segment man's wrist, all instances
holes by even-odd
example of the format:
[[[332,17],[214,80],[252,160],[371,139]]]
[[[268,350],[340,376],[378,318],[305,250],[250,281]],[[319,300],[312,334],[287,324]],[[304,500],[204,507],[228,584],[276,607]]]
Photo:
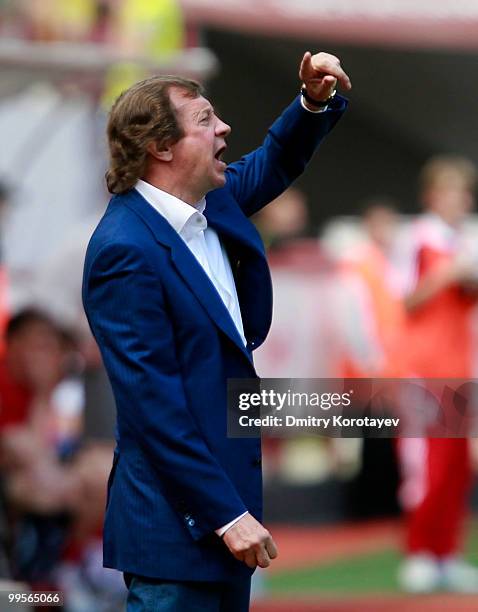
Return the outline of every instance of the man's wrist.
[[[228,530],[247,514],[248,514],[248,511],[246,511],[225,525],[216,530],[215,529],[215,533],[220,537],[223,537]]]
[[[303,84],[300,91],[301,95],[301,99],[302,105],[305,109],[316,113],[325,111],[334,98],[336,94],[335,88],[329,97],[324,100],[318,100],[313,97],[309,93],[305,84]]]
[[[301,95],[300,100],[301,106],[309,113],[313,114],[317,114],[324,113],[327,109],[328,111],[328,106],[322,107],[324,108],[317,109],[311,106],[306,102],[302,96]]]
[[[301,93],[304,98],[309,104],[319,108],[324,106],[328,104],[332,101],[336,94],[336,89],[333,89],[329,96],[326,99],[320,100],[311,95],[308,90],[307,85],[304,83],[301,88]]]

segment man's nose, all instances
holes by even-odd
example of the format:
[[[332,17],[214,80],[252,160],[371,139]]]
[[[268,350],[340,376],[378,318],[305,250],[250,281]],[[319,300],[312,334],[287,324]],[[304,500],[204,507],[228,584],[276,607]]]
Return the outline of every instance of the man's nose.
[[[228,124],[221,120],[218,120],[218,123],[216,127],[216,133],[217,135],[227,137],[230,133],[231,132],[231,128]]]

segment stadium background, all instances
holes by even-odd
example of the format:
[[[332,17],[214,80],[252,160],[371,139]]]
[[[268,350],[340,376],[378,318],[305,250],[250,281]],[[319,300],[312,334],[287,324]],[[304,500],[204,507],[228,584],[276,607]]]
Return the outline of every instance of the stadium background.
[[[417,175],[424,161],[436,153],[458,153],[478,162],[476,105],[478,86],[475,76],[478,65],[478,5],[474,2],[388,2],[341,3],[304,1],[294,7],[278,1],[239,2],[232,0],[219,4],[208,0],[186,0],[178,7],[172,2],[144,2],[144,19],[155,24],[147,41],[131,31],[118,32],[108,42],[87,32],[91,17],[80,0],[71,3],[79,9],[54,18],[56,4],[2,0],[0,4],[0,131],[3,143],[0,154],[0,178],[8,191],[9,206],[2,227],[3,264],[10,280],[4,309],[10,313],[32,303],[48,311],[64,325],[74,326],[82,338],[85,332],[78,292],[85,239],[107,200],[100,181],[104,162],[99,142],[110,97],[129,79],[150,72],[179,72],[205,80],[208,93],[222,116],[233,126],[227,157],[231,161],[260,143],[266,127],[298,91],[297,67],[303,51],[324,49],[340,57],[353,82],[350,109],[297,184],[304,195],[308,210],[307,237],[320,237],[325,254],[355,243],[359,202],[376,195],[386,195],[398,203],[404,227],[417,211]],[[417,598],[401,594],[395,578],[400,559],[402,523],[393,493],[397,475],[383,463],[368,465],[365,479],[359,442],[329,443],[309,439],[289,441],[277,469],[274,450],[266,462],[266,513],[282,554],[271,570],[260,574],[255,585],[254,611],[295,610],[370,612],[407,606],[412,610],[475,610],[478,602],[474,596],[433,595]],[[112,406],[101,368],[85,377],[86,398],[82,409],[85,437],[103,442],[112,435]],[[472,527],[466,548],[469,559],[478,563],[478,531]],[[298,367],[290,376],[328,376],[321,368],[311,371]],[[121,1],[106,4],[115,13]],[[307,358],[308,347],[294,347]],[[316,269],[327,269],[321,258]],[[328,360],[323,350],[318,363]],[[103,51],[91,54],[94,44]]]

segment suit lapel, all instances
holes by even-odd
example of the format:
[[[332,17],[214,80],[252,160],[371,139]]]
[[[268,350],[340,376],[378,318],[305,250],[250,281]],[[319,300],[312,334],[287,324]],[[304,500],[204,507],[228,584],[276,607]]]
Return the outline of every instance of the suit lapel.
[[[183,279],[202,305],[212,320],[238,347],[252,364],[251,355],[244,345],[242,339],[219,294],[203,269],[182,239],[167,221],[135,190],[132,190],[125,195],[116,197],[124,204],[137,213],[148,226],[154,235],[157,241],[170,249],[172,262]]]
[[[237,204],[226,190],[217,190],[208,195],[206,209],[204,213],[208,220],[208,225],[217,231],[223,243],[232,247],[229,252],[232,267],[234,272],[237,292],[239,298],[245,333],[249,341],[257,347],[261,345],[264,340],[271,325],[272,309],[272,287],[270,274],[262,240],[254,225],[243,213]]]
[[[204,214],[208,221],[208,225],[213,228],[220,234],[239,242],[255,251],[259,255],[265,258],[265,254],[262,240],[254,225],[247,219],[239,208],[236,203],[229,206],[223,202],[219,204],[214,196],[207,196],[207,205]]]

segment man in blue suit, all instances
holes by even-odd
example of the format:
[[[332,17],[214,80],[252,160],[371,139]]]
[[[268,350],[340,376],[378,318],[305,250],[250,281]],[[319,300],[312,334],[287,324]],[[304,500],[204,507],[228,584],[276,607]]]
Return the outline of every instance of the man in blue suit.
[[[123,571],[129,588],[128,611],[196,612],[245,612],[249,606],[250,577],[256,566],[267,567],[277,555],[276,544],[262,524],[261,440],[227,438],[227,379],[256,377],[251,352],[265,340],[271,321],[272,300],[270,278],[262,242],[249,217],[283,192],[303,170],[318,145],[344,112],[347,102],[335,92],[337,81],[347,89],[351,85],[337,58],[326,53],[306,53],[299,69],[303,90],[271,127],[262,146],[229,167],[221,160],[231,128],[218,117],[196,82],[174,77],[153,77],[131,87],[114,103],[107,128],[111,162],[106,181],[113,198],[91,239],[86,256],[83,287],[84,306],[111,381],[117,406],[117,444],[109,481],[104,533],[104,565]]]

